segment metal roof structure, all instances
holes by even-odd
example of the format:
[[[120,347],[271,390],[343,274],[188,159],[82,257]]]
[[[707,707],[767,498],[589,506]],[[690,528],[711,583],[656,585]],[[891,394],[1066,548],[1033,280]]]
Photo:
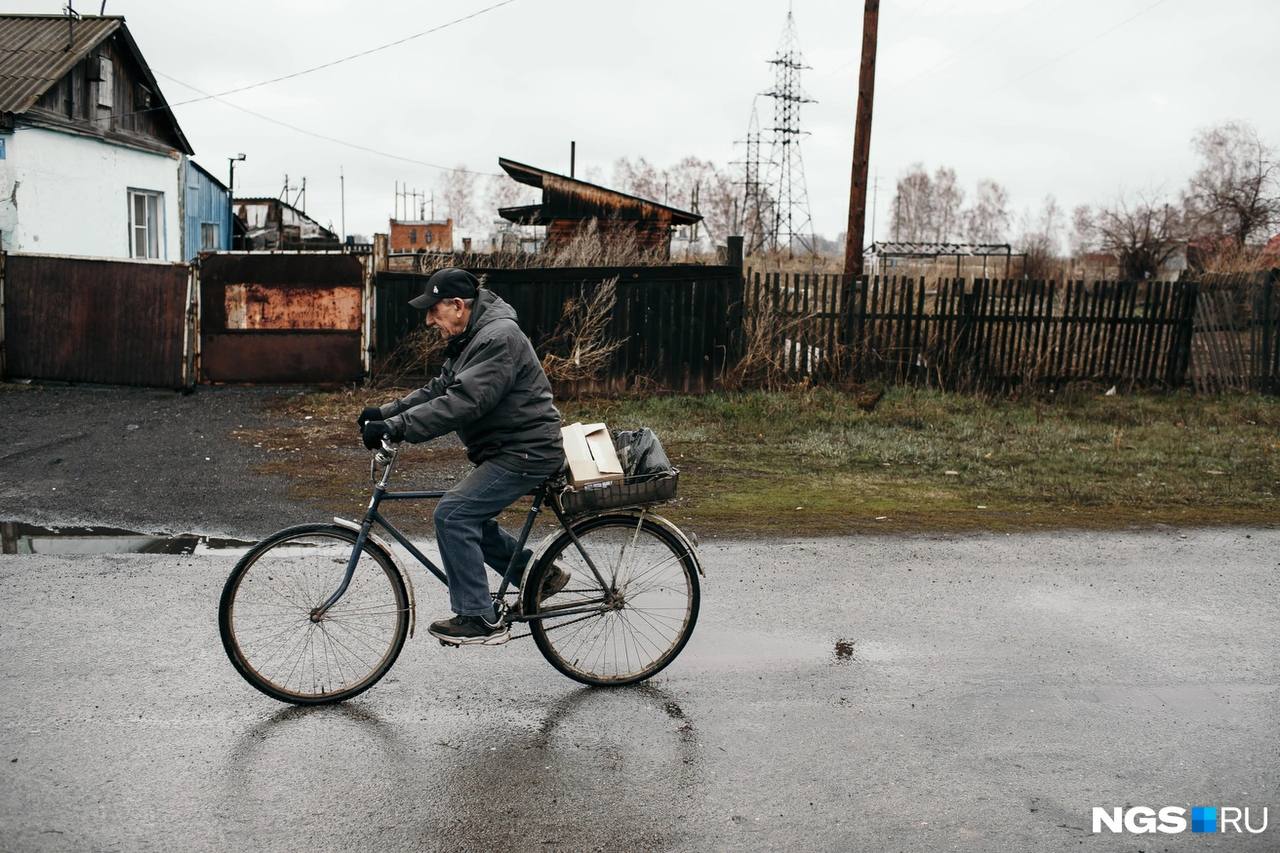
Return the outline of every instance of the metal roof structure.
[[[504,158],[499,158],[499,164],[515,181],[544,190],[542,204],[500,208],[498,212],[504,219],[524,225],[544,225],[559,219],[607,218],[625,220],[668,220],[675,225],[693,224],[703,219],[701,215],[683,210]]]
[[[0,114],[19,115],[31,109],[41,97],[104,41],[118,33],[124,46],[137,64],[148,87],[159,102],[153,109],[161,110],[178,140],[180,149],[189,155],[193,152],[141,52],[130,34],[122,16],[89,16],[6,14],[0,16]]]
[[[1009,244],[977,244],[894,241],[873,242],[863,254],[892,257],[910,257],[923,258],[977,256],[1007,256],[1015,254]]]

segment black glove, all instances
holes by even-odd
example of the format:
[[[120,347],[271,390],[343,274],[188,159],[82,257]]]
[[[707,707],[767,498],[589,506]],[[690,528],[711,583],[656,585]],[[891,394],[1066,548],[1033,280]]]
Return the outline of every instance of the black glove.
[[[370,421],[383,420],[380,407],[365,407],[357,418],[358,427],[362,430],[365,424]]]
[[[385,436],[394,442],[400,441],[402,437],[399,431],[393,428],[391,424],[383,420],[372,420],[365,423],[362,428],[362,438],[365,447],[370,450],[380,449],[382,440]]]

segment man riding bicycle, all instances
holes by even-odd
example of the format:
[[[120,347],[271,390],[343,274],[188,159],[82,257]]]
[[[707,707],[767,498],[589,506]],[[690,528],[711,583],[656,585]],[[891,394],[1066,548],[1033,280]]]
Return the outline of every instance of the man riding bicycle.
[[[505,573],[515,550],[516,540],[496,523],[497,514],[564,467],[560,413],[554,405],[550,384],[530,342],[517,325],[515,310],[464,270],[451,268],[437,271],[410,305],[426,311],[425,321],[448,339],[442,373],[425,386],[394,402],[364,409],[357,419],[366,448],[377,449],[384,437],[394,441],[424,442],[456,431],[476,468],[442,497],[434,512],[436,535],[447,578],[453,617],[433,622],[428,631],[444,643],[497,645],[510,639],[510,630],[496,612],[484,564]],[[561,591],[571,577],[561,568],[543,584],[544,597]],[[526,548],[514,566],[525,566],[533,554]]]

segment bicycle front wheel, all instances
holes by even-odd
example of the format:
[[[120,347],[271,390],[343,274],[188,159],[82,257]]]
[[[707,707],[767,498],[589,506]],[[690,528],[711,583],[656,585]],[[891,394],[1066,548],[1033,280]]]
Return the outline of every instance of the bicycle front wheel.
[[[692,550],[674,533],[642,515],[602,515],[572,525],[579,544],[566,532],[553,543],[532,572],[524,592],[524,613],[539,617],[531,620],[531,632],[540,651],[557,670],[580,682],[595,685],[623,685],[645,680],[666,667],[681,651],[691,635],[697,619],[700,599],[697,562]],[[569,583],[552,597],[544,595],[544,582],[559,570],[571,572]],[[587,555],[605,582],[602,587],[586,561]]]
[[[321,524],[287,528],[260,542],[239,561],[227,581],[220,600],[219,625],[223,645],[233,665],[252,686],[277,700],[306,705],[338,702],[352,697],[371,687],[390,669],[404,644],[409,624],[409,601],[403,580],[388,557],[368,542],[361,551],[350,584],[343,596],[317,621],[311,613],[339,588],[358,535],[342,526]]]

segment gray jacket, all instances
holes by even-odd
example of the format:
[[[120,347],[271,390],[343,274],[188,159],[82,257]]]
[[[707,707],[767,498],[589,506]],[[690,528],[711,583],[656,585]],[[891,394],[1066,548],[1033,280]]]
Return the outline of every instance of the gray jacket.
[[[467,450],[468,458],[475,464],[491,460],[509,470],[533,474],[552,474],[564,465],[560,413],[554,405],[550,384],[530,342],[516,323],[516,311],[491,291],[480,289],[466,330],[450,340],[441,374],[426,386],[380,409],[392,428],[410,442],[422,442],[457,431]]]

